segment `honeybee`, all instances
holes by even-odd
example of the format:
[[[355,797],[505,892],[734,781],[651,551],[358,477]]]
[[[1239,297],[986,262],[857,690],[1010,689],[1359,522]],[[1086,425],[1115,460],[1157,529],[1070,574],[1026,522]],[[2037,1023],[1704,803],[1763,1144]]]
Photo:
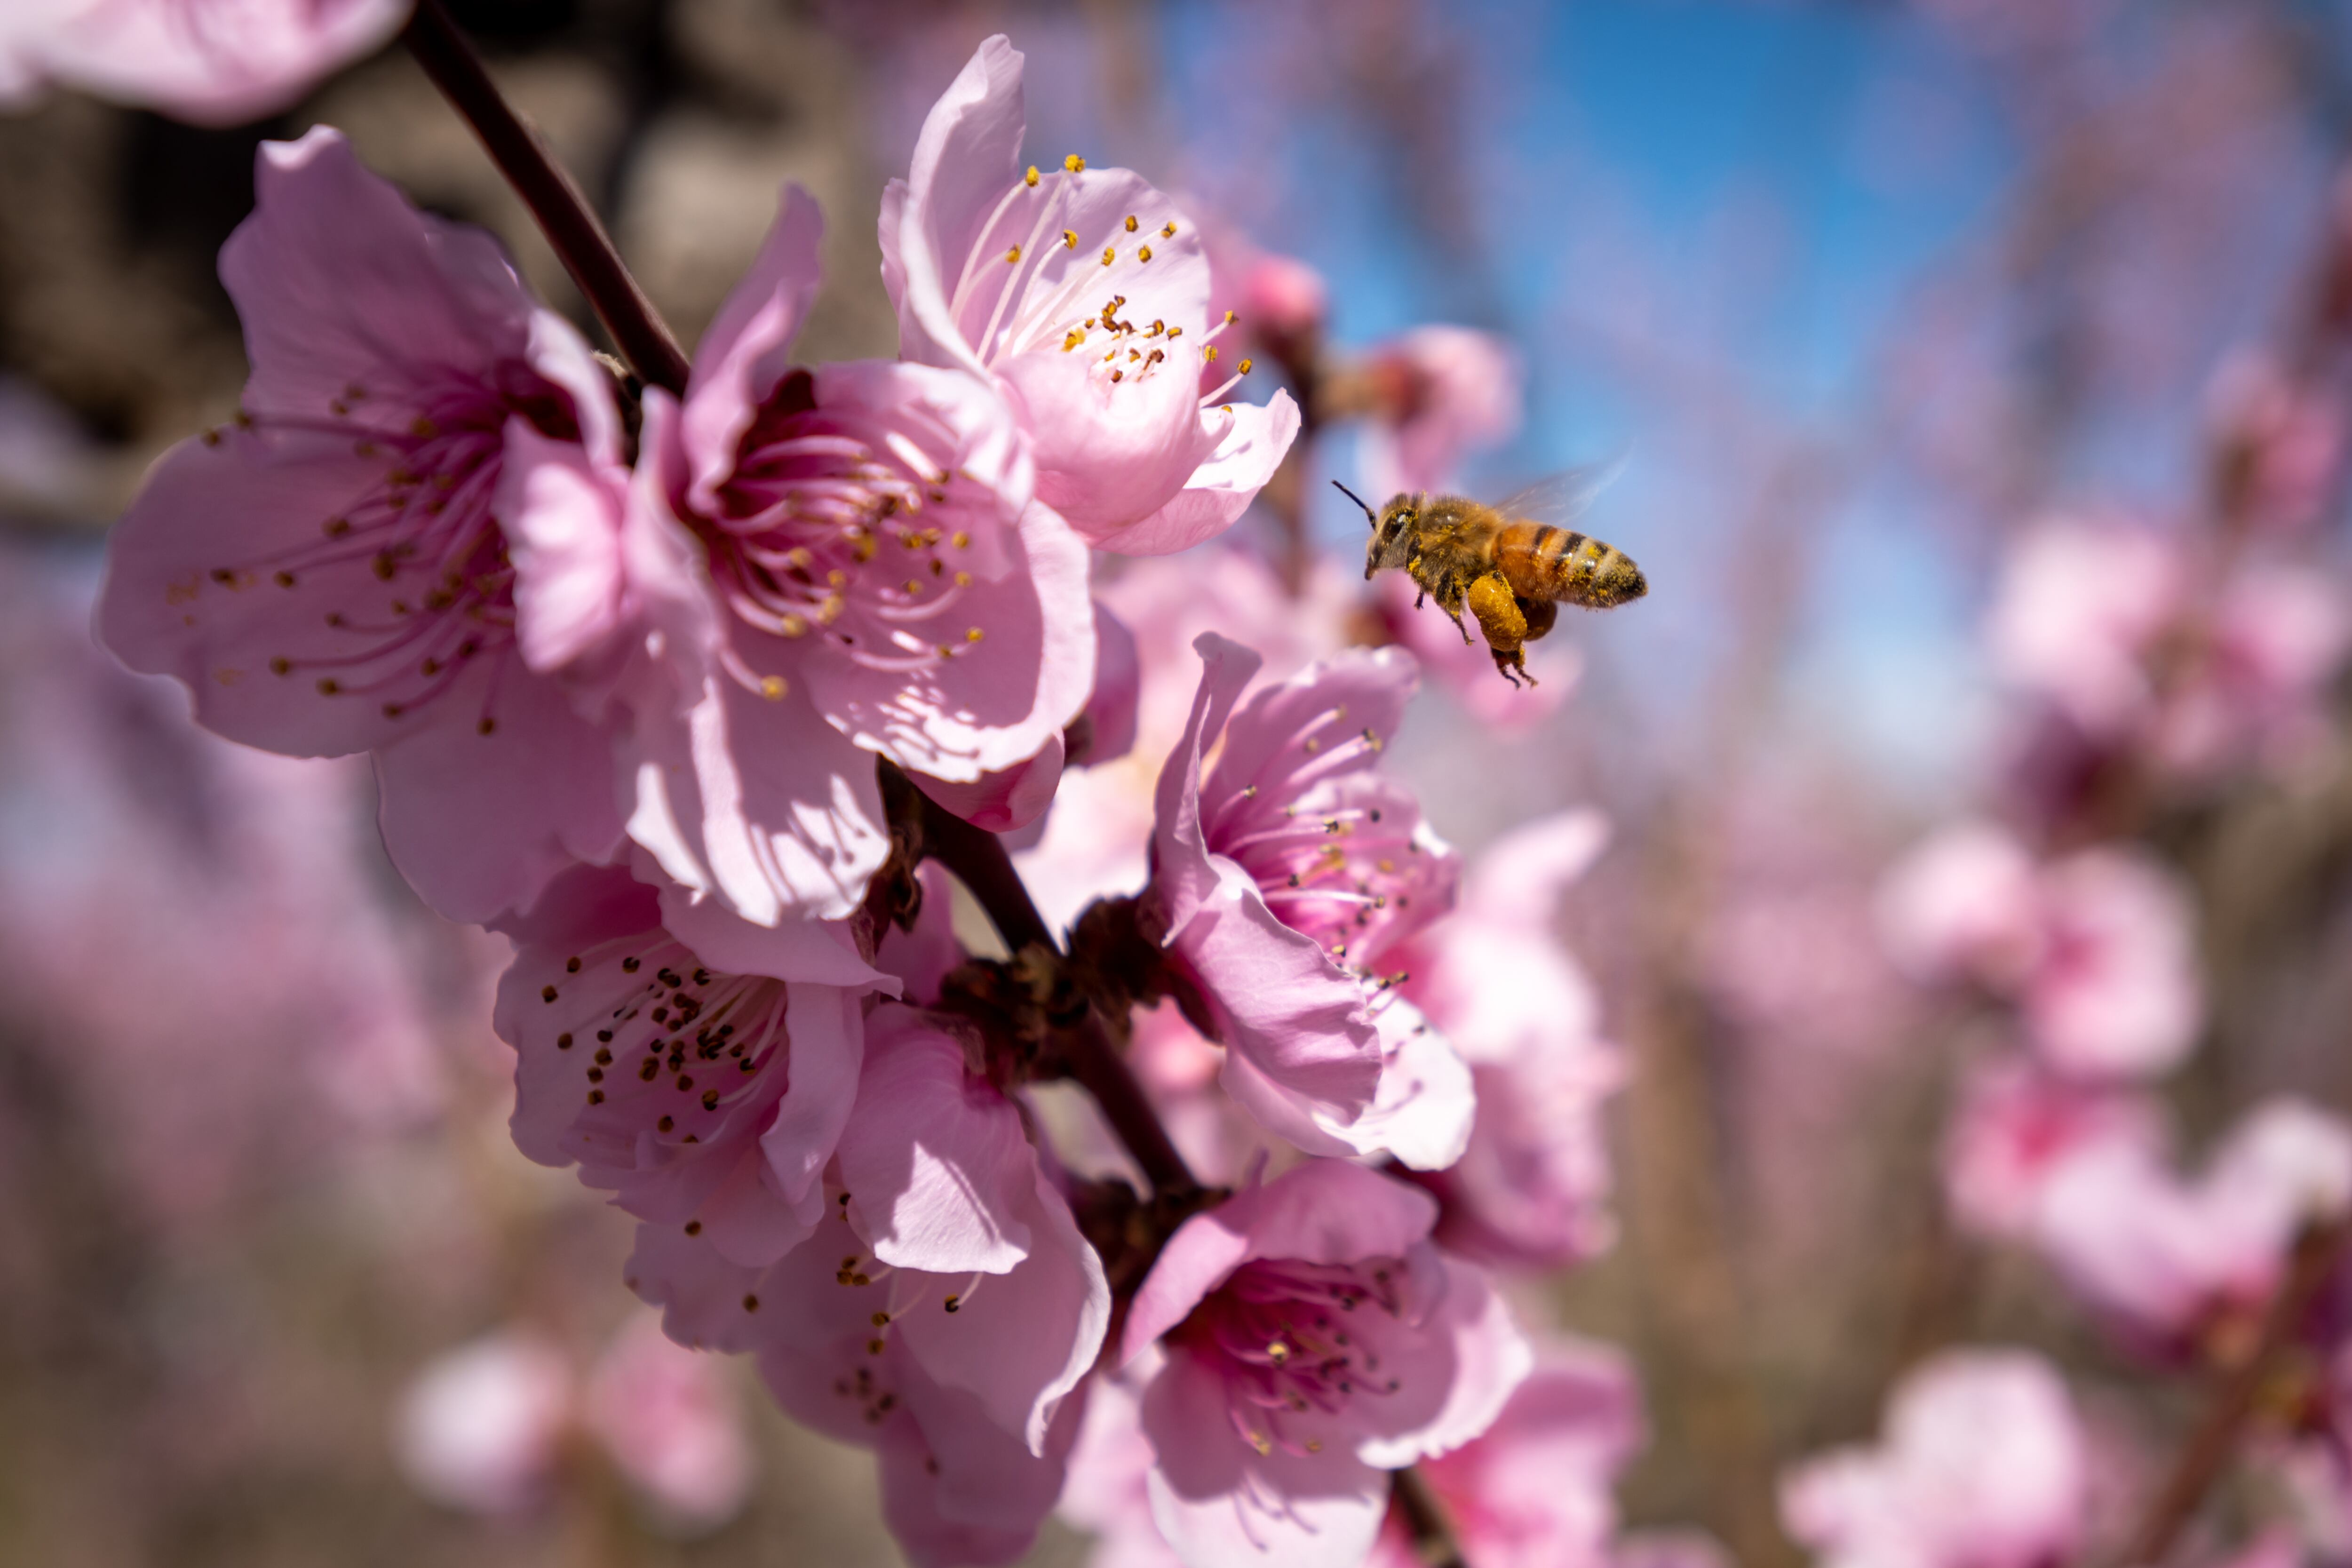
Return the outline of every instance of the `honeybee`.
[[[1404,569],[1420,588],[1415,608],[1433,596],[1468,642],[1461,614],[1466,606],[1483,632],[1498,671],[1515,685],[1536,683],[1525,668],[1523,646],[1549,633],[1560,602],[1605,609],[1644,596],[1648,584],[1636,563],[1616,548],[1567,526],[1622,466],[1612,463],[1560,473],[1491,505],[1458,496],[1398,493],[1378,512],[1335,479],[1335,486],[1364,510],[1371,524],[1365,577],[1387,567]]]

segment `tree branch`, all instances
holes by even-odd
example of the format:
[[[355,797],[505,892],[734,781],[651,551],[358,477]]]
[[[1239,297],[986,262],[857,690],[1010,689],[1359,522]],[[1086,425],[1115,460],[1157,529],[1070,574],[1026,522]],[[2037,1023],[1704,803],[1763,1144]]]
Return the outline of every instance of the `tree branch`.
[[[683,395],[689,363],[653,305],[625,265],[581,190],[503,97],[471,46],[438,0],[415,0],[415,13],[400,36],[421,68],[473,129],[502,174],[523,199],[555,252],[634,371],[645,383]]]
[[[2347,1240],[2352,1240],[2352,1221],[2340,1220],[2307,1230],[2296,1244],[2289,1272],[2271,1302],[2256,1348],[2227,1373],[2205,1415],[2120,1560],[2137,1568],[2158,1568],[2228,1463],[2253,1414],[2258,1394],[2346,1256]]]

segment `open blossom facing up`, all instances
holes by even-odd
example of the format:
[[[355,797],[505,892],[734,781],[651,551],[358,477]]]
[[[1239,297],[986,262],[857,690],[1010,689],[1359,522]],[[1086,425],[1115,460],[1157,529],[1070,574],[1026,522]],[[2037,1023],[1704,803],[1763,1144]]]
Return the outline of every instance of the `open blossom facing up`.
[[[1419,1190],[1344,1161],[1311,1161],[1187,1221],[1171,1237],[1139,1289],[1125,1326],[1121,1359],[1144,1376],[1140,1421],[1155,1458],[1147,1484],[1153,1517],[1181,1561],[1196,1568],[1260,1561],[1314,1568],[1354,1568],[1372,1548],[1388,1504],[1388,1471],[1453,1450],[1489,1427],[1532,1367],[1532,1352],[1478,1269],[1444,1256],[1428,1239],[1436,1205]]]
[[[1525,825],[1492,843],[1469,868],[1458,911],[1405,943],[1395,961],[1410,973],[1402,989],[1469,1063],[1475,1086],[1475,1122],[1461,1161],[1426,1178],[1445,1205],[1438,1236],[1449,1247],[1485,1261],[1558,1268],[1600,1252],[1614,1236],[1605,1204],[1611,1182],[1602,1109],[1625,1075],[1618,1052],[1598,1037],[1598,1005],[1588,979],[1552,933],[1559,896],[1601,851],[1608,828],[1593,811],[1570,811]]]
[[[227,125],[256,120],[288,106],[332,69],[369,54],[391,37],[408,15],[411,0],[13,0],[0,19],[0,108],[23,99],[47,81],[68,86],[200,123]]]
[[[359,164],[341,136],[321,127],[295,143],[264,143],[257,166],[257,209],[223,249],[222,276],[243,317],[253,369],[238,421],[168,453],[114,532],[100,635],[133,669],[173,675],[191,689],[200,722],[233,739],[298,756],[375,752],[385,837],[395,863],[425,900],[452,919],[479,921],[526,904],[569,862],[609,858],[621,836],[606,740],[552,683],[535,677],[515,629],[520,586],[509,540],[528,530],[542,463],[618,464],[620,435],[609,377],[562,319],[535,304],[491,237],[424,215]]]
[[[1401,1147],[1396,1115],[1372,1116],[1386,1068],[1408,1039],[1433,1053],[1443,1046],[1400,1013],[1383,1037],[1382,1013],[1399,1010],[1380,969],[1391,949],[1450,907],[1458,869],[1454,853],[1428,831],[1411,792],[1373,770],[1415,684],[1411,657],[1393,649],[1343,654],[1234,705],[1259,665],[1255,654],[1213,633],[1195,643],[1205,666],[1188,726],[1160,776],[1147,907],[1229,1051],[1222,1078],[1228,1093],[1264,1125],[1311,1152],[1340,1154]],[[1468,1131],[1469,1095],[1431,1097],[1423,1108],[1447,1125],[1406,1135],[1451,1163]],[[1206,753],[1222,738],[1213,768]]]
[[[579,600],[642,604],[657,672],[620,684],[635,712],[633,834],[680,885],[761,925],[849,913],[887,847],[870,752],[938,784],[941,804],[1004,828],[1042,809],[1061,765],[1063,729],[1084,709],[1093,684],[1095,633],[1084,543],[1049,509],[1031,503],[1032,467],[1011,406],[988,381],[956,369],[866,361],[788,372],[785,355],[817,285],[818,220],[813,202],[794,188],[758,259],[713,321],[676,418],[650,398],[646,445],[669,471],[635,492],[654,516],[628,518],[620,550],[574,552]],[[593,539],[600,521],[592,512],[577,526]]]
[[[1027,1141],[1022,1113],[994,1087],[967,1073],[963,1046],[919,1012],[888,1005],[869,1016],[864,1068],[855,1107],[824,1179],[830,1220],[766,1268],[730,1263],[694,1226],[644,1225],[627,1270],[632,1288],[665,1309],[665,1329],[683,1344],[758,1354],[763,1374],[788,1412],[819,1430],[878,1449],[886,1518],[904,1550],[919,1563],[1005,1563],[1026,1550],[1060,1487],[1062,1460],[1076,1432],[1079,1402],[1070,1397],[1097,1357],[1109,1316],[1109,1291],[1100,1263]]]
[[[2036,1052],[2058,1072],[2093,1079],[2144,1079],[2176,1066],[2193,1044],[2203,1007],[2193,945],[2193,906],[2177,877],[2141,849],[2097,847],[2037,867],[2012,838],[1990,826],[1965,825],[1946,830],[1916,849],[1889,875],[1880,900],[1880,925],[1890,955],[1910,973],[1926,980],[1970,979],[2018,1002]]]
[[[898,313],[902,357],[919,364],[961,368],[1006,389],[1036,458],[1037,495],[1096,546],[1136,554],[1181,551],[1231,527],[1279,464],[1299,427],[1297,405],[1280,391],[1265,405],[1223,403],[1228,385],[1202,394],[1198,366],[1219,353],[1219,323],[1207,319],[1213,279],[1198,230],[1167,196],[1128,170],[1088,170],[1075,156],[1047,174],[1022,166],[1024,57],[1000,36],[986,40],[926,118],[907,181],[891,183],[880,210],[884,278]]]
[[[2089,1465],[2085,1439],[2061,1377],[2038,1356],[2017,1351],[1955,1351],[1943,1353],[1911,1373],[1891,1397],[1881,1446],[1836,1451],[1808,1461],[1783,1479],[1780,1513],[1791,1536],[1818,1552],[1825,1568],[2041,1568],[2072,1560],[2084,1532]]]
[[[497,1027],[518,1053],[514,1139],[525,1155],[547,1164],[578,1164],[582,1179],[643,1220],[692,1227],[726,1257],[748,1265],[767,1265],[814,1232],[825,1213],[820,1178],[850,1114],[863,1054],[859,996],[873,975],[848,948],[811,945],[780,973],[715,972],[663,925],[657,893],[620,869],[580,868],[555,882],[537,910],[507,925],[519,954],[499,988]]]

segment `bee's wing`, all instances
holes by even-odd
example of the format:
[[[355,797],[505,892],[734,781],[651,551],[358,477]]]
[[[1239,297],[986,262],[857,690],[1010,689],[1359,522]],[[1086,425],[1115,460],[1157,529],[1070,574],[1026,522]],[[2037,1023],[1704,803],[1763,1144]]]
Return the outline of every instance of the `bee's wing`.
[[[1605,460],[1563,469],[1493,503],[1494,509],[1507,518],[1559,524],[1570,524],[1588,510],[1599,494],[1615,481],[1626,468],[1631,453],[1622,452]]]

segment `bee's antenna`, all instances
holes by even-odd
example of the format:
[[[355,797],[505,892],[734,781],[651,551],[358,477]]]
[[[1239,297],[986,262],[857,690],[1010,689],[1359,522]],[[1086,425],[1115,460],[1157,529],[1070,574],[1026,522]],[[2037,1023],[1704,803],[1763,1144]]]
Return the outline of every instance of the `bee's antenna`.
[[[1369,521],[1376,528],[1378,527],[1378,515],[1370,506],[1337,479],[1332,479],[1333,486],[1365,511]]]

